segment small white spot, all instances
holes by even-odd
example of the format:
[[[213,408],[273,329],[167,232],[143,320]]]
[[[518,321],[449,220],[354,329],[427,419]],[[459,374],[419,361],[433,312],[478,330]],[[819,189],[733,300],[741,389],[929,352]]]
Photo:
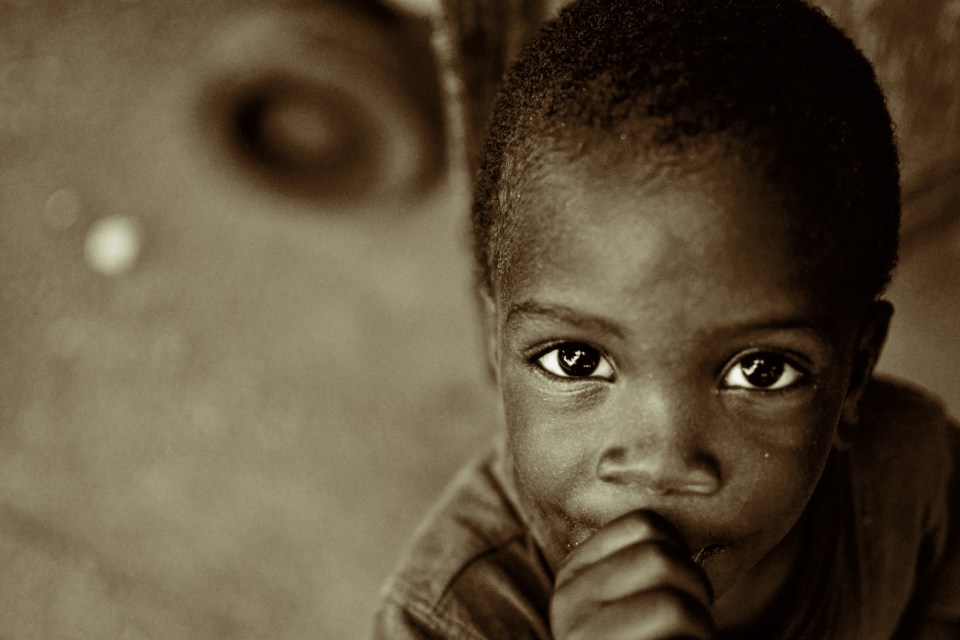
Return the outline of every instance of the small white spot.
[[[86,238],[85,255],[88,265],[94,270],[104,275],[115,276],[123,274],[131,270],[137,261],[142,245],[142,234],[139,224],[133,219],[127,216],[115,215],[102,218],[92,225]]]
[[[771,455],[767,452],[765,453],[764,454],[764,458],[769,458],[770,456]]]
[[[619,137],[620,137],[620,139],[624,141],[627,140],[627,134],[625,133],[621,133]]]
[[[74,192],[68,189],[60,189],[49,195],[44,208],[44,220],[49,227],[56,231],[61,231],[70,227],[78,220],[82,207],[79,196]]]

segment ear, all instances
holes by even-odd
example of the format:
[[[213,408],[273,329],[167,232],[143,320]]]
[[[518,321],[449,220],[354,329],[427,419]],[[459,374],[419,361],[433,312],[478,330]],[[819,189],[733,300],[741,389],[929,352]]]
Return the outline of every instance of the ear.
[[[499,350],[497,310],[496,304],[491,294],[482,289],[478,294],[482,324],[483,344],[489,373],[494,381],[498,381],[499,371]]]
[[[886,339],[890,322],[893,312],[893,306],[884,299],[873,303],[868,313],[857,342],[853,359],[853,369],[841,413],[841,424],[838,433],[838,444],[844,445],[849,443],[850,439],[849,429],[859,422],[859,406],[860,400],[872,376]]]

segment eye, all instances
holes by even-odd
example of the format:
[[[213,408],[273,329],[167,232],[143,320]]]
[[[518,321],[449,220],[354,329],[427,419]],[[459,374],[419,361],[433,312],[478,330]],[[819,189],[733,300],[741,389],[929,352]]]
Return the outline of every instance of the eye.
[[[558,377],[567,378],[599,378],[608,380],[612,378],[614,372],[610,363],[597,349],[582,343],[563,343],[543,353],[536,358],[536,363],[547,372]]]
[[[774,390],[784,389],[795,385],[806,375],[787,360],[784,356],[770,352],[756,352],[740,358],[726,373],[723,380],[723,385],[727,388]]]

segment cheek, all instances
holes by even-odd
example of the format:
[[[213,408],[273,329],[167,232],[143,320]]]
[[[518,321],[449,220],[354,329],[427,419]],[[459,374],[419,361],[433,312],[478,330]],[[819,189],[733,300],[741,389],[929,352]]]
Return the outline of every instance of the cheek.
[[[589,452],[585,446],[586,436],[590,430],[583,420],[586,416],[575,410],[563,410],[565,404],[550,400],[527,384],[509,384],[509,379],[504,381],[504,406],[510,447],[516,471],[526,490],[531,493],[539,500],[559,499],[586,471]]]
[[[817,393],[809,401],[780,407],[776,410],[736,411],[733,422],[739,437],[729,437],[720,445],[725,459],[730,460],[730,485],[727,490],[739,519],[749,522],[764,523],[763,528],[774,534],[784,534],[801,515],[819,481],[831,449],[838,422],[842,399],[830,393]]]
[[[522,365],[503,369],[501,379],[509,446],[520,493],[530,514],[544,527],[551,530],[550,537],[561,535],[566,526],[564,504],[594,478],[596,436],[601,418],[601,392],[587,388],[571,392],[556,391]]]
[[[785,532],[799,519],[821,475],[828,453],[817,451],[807,455],[771,455],[753,468],[741,473],[730,490],[732,512],[728,518],[733,522],[752,523],[760,530],[766,530],[775,534]]]

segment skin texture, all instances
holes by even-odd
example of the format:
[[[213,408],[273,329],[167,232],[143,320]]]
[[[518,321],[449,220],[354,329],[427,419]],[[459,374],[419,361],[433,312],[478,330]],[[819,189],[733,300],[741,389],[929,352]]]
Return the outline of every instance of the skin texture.
[[[808,264],[785,231],[791,211],[773,188],[754,178],[748,168],[721,158],[701,164],[695,173],[653,176],[636,162],[610,165],[596,152],[526,184],[514,246],[524,248],[504,258],[508,267],[487,302],[490,349],[503,394],[511,450],[522,501],[558,580],[550,614],[556,637],[713,637],[714,630],[754,629],[787,583],[795,563],[802,516],[832,448],[842,442],[841,421],[855,423],[856,403],[882,344],[891,307],[876,302],[865,315],[837,304],[843,296],[830,289],[830,264]],[[758,354],[776,365],[764,388],[754,388],[746,375]],[[558,365],[577,350],[596,365],[571,373]],[[707,548],[700,568],[690,557]]]

